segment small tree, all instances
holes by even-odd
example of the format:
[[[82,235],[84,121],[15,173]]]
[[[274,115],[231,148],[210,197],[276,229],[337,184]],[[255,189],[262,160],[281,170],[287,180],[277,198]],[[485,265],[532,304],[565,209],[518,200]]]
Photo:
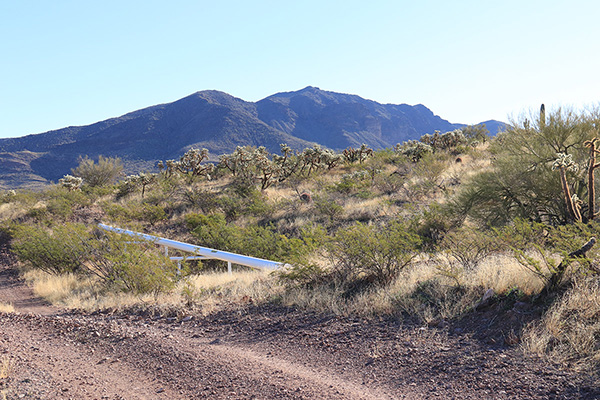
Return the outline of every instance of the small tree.
[[[517,121],[511,121],[511,127],[493,140],[490,149],[493,154],[493,160],[490,168],[472,177],[458,194],[455,203],[457,211],[476,218],[485,224],[500,225],[508,223],[517,217],[550,224],[562,224],[583,219],[589,212],[586,204],[580,213],[576,208],[579,199],[585,199],[590,192],[584,170],[575,168],[589,163],[589,151],[583,144],[594,136],[594,125],[600,118],[592,113],[576,113],[570,110],[559,109],[551,112],[545,111],[527,118],[522,117]]]
[[[72,175],[83,178],[83,183],[89,186],[94,187],[103,186],[114,183],[118,177],[122,175],[124,167],[120,158],[106,158],[102,156],[99,156],[98,163],[86,156],[85,158],[80,158],[78,166],[74,169],[72,169]]]

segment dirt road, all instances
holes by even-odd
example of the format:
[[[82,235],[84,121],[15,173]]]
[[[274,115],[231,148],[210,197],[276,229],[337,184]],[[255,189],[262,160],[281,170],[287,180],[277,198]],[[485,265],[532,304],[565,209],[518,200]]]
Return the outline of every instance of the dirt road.
[[[0,398],[15,399],[370,399],[547,399],[600,398],[600,388],[587,378],[543,361],[523,356],[518,350],[485,345],[467,335],[450,333],[390,319],[370,320],[329,316],[275,306],[246,306],[215,313],[206,317],[196,316],[178,319],[147,315],[84,315],[64,312],[48,306],[34,297],[13,272],[5,270],[0,273],[0,301],[12,300],[19,313],[0,314],[0,359],[8,360],[11,368],[9,378],[0,380]]]

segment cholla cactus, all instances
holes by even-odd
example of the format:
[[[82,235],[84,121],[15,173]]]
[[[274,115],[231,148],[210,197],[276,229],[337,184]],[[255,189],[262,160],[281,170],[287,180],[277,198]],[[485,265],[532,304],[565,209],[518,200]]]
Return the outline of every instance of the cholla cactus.
[[[404,155],[412,161],[417,162],[427,154],[433,153],[433,148],[429,145],[425,143],[413,140],[410,140],[401,144],[397,144],[394,148],[396,153]]]
[[[301,164],[300,172],[309,175],[314,171],[325,168],[332,169],[342,161],[343,157],[340,153],[336,153],[329,149],[325,149],[318,145],[315,145],[311,148],[307,148],[299,155]]]
[[[210,173],[214,170],[214,165],[210,163],[203,163],[208,157],[209,151],[204,148],[201,150],[193,148],[185,153],[180,159],[176,166],[179,172],[185,174],[193,176],[207,176],[210,180]]]
[[[431,146],[435,150],[444,150],[467,144],[468,140],[464,134],[461,129],[455,129],[457,130],[446,132],[441,135],[440,131],[435,131],[433,135],[427,134],[423,135],[420,139],[421,142]]]
[[[579,165],[572,160],[572,154],[558,153],[556,154],[557,158],[554,161],[552,165],[552,170],[561,169],[565,169],[566,171],[570,171],[577,172],[579,169]]]
[[[368,157],[372,157],[374,155],[374,151],[365,144],[362,144],[359,149],[355,149],[351,147],[348,148],[343,151],[343,156],[348,163],[353,163],[357,161],[362,164]]]
[[[0,191],[0,202],[10,202],[12,198],[16,196],[16,191],[14,190],[8,190],[2,193]]]
[[[125,178],[123,182],[128,187],[132,190],[134,188],[138,186],[142,186],[142,191],[141,196],[144,197],[145,193],[146,187],[156,182],[158,175],[154,173],[149,173],[143,172],[136,175],[130,175]]]
[[[214,171],[214,166],[212,163],[204,162],[207,160],[209,151],[205,148],[201,150],[193,148],[181,156],[179,161],[173,160],[166,160],[164,164],[161,160],[157,164],[157,166],[161,172],[164,170],[167,177],[171,176],[175,173],[186,175],[190,177],[200,176],[204,176],[210,179],[210,174]]]
[[[572,160],[572,155],[563,153],[556,153],[557,157],[552,164],[552,170],[559,170],[559,171],[563,193],[570,217],[575,221],[581,221],[582,219],[579,209],[579,203],[573,199],[575,195],[571,195],[566,176],[566,171],[573,171],[575,172],[579,170],[579,166]]]
[[[220,160],[219,167],[228,169],[234,176],[240,176],[247,177],[251,175],[251,169],[253,158],[253,150],[248,146],[243,146],[245,147],[238,146],[234,152],[230,154],[221,155]]]
[[[64,177],[59,179],[59,184],[63,187],[70,191],[80,190],[81,187],[83,183],[83,178],[79,177],[77,177],[67,174],[68,175],[64,175]]]

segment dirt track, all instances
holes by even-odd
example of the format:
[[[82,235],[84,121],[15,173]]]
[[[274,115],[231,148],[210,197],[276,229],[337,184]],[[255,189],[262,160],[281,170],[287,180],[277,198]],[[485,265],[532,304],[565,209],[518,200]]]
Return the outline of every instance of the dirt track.
[[[391,320],[369,320],[333,317],[274,306],[247,306],[210,315],[179,320],[137,315],[82,315],[63,312],[46,305],[32,294],[8,267],[0,272],[0,301],[12,301],[20,313],[0,314],[0,357],[8,357],[12,366],[11,378],[0,382],[8,399],[376,399],[396,398],[419,399],[547,399],[600,398],[600,389],[588,379],[542,361],[525,357],[517,350],[485,345],[467,335],[459,335]]]

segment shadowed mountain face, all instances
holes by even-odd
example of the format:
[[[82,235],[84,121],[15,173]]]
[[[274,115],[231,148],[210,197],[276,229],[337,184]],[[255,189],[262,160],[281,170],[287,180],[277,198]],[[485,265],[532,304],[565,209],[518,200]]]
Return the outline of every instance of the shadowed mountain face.
[[[365,143],[374,148],[388,147],[410,139],[418,139],[421,135],[439,130],[443,132],[455,129],[458,125],[450,123],[433,114],[429,109],[422,105],[410,106],[405,104],[397,105],[385,105],[356,96],[323,91],[313,87],[308,87],[297,92],[279,93],[257,102],[258,115],[261,120],[273,127],[303,139],[317,142],[334,149],[340,149]]]
[[[438,130],[444,132],[460,126],[441,119],[423,105],[384,105],[352,95],[323,91],[312,86],[296,92],[279,93],[255,103],[250,103],[219,91],[201,91],[174,102],[150,107],[88,126],[72,127],[18,138],[0,139],[0,165],[11,165],[0,170],[0,187],[21,187],[58,179],[75,167],[80,155],[96,159],[99,155],[122,158],[128,172],[153,169],[158,160],[177,159],[191,147],[208,148],[212,160],[216,160],[220,154],[232,152],[238,145],[264,146],[272,152],[278,152],[280,143],[286,143],[295,149],[303,149],[316,143],[338,150],[364,143],[374,148],[382,148]]]

